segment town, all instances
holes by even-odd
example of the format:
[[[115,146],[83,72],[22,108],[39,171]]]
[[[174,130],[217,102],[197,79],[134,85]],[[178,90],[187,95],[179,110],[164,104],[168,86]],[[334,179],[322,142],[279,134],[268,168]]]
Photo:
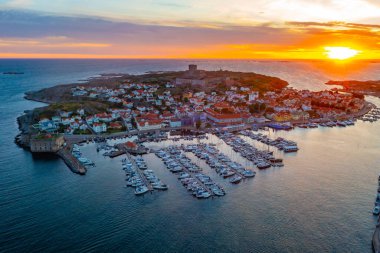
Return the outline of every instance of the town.
[[[221,128],[226,129],[243,129],[248,126],[268,126],[279,129],[290,129],[296,126],[307,128],[316,127],[318,122],[321,126],[344,126],[353,124],[353,120],[369,110],[363,96],[349,93],[342,93],[335,89],[315,92],[304,90],[297,90],[287,87],[272,91],[260,92],[243,84],[236,85],[232,84],[225,90],[204,91],[198,88],[211,82],[206,79],[191,79],[192,74],[187,74],[188,79],[178,78],[163,85],[144,83],[133,83],[126,80],[116,88],[112,88],[105,86],[93,86],[79,85],[71,89],[71,96],[78,98],[89,98],[93,100],[106,102],[111,106],[93,114],[79,103],[73,111],[57,110],[55,114],[48,117],[41,116],[37,123],[32,125],[34,130],[40,132],[74,134],[104,134],[108,133],[145,131],[165,129],[177,129],[183,127],[192,127],[199,129]],[[197,71],[195,65],[190,65],[188,72]],[[220,78],[212,78],[212,82],[223,82]],[[180,94],[174,92],[179,86],[181,90]],[[192,89],[195,85],[196,89]]]
[[[167,152],[167,159],[175,161],[183,159],[182,163],[174,163],[167,167],[174,173],[186,173],[192,176],[190,181],[194,186],[193,193],[199,197],[221,196],[225,190],[209,180],[207,175],[200,174],[201,169],[180,152],[189,151],[184,145],[202,144],[195,149],[195,153],[202,159],[211,159],[210,164],[218,163],[213,154],[218,150],[212,150],[210,157],[204,157],[200,152],[211,151],[211,147],[224,142],[237,155],[248,162],[250,166],[260,169],[284,166],[282,158],[269,149],[269,145],[285,153],[297,152],[299,148],[296,142],[280,137],[274,139],[265,133],[266,129],[281,130],[290,130],[294,128],[343,127],[354,125],[357,119],[374,122],[380,118],[380,110],[364,100],[364,95],[344,92],[336,89],[315,92],[307,90],[296,90],[280,79],[257,74],[222,71],[210,72],[197,69],[197,65],[189,65],[189,70],[181,72],[157,73],[140,76],[120,76],[113,80],[111,74],[93,83],[57,86],[49,90],[44,90],[34,93],[40,95],[29,99],[39,100],[50,96],[49,105],[26,113],[18,119],[21,134],[16,137],[16,142],[34,153],[40,154],[53,153],[61,157],[73,172],[83,175],[96,164],[83,155],[78,145],[85,143],[97,143],[97,152],[112,159],[122,155],[126,155],[123,165],[128,175],[129,185],[136,187],[136,194],[144,194],[155,189],[168,189],[151,171],[146,172],[147,167],[142,156],[149,153],[155,153],[159,157]],[[224,177],[234,176],[234,182],[239,183],[242,179],[254,176],[254,171],[241,165],[238,172],[235,165],[227,156],[220,159],[217,169]],[[267,145],[267,149],[257,148],[259,142]],[[157,147],[150,144],[158,142],[163,143]],[[202,180],[206,180],[213,188],[208,187]],[[119,140],[111,144],[108,140]],[[208,138],[217,138],[213,142]],[[265,131],[253,133],[258,130]]]

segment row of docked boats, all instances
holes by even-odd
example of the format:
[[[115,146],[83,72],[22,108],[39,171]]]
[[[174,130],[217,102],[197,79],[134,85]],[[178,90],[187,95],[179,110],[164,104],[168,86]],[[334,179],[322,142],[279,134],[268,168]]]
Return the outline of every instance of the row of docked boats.
[[[135,188],[135,195],[142,195],[148,192],[149,190],[148,186],[147,185],[141,175],[137,170],[138,169],[133,162],[129,159],[126,158],[122,160],[122,167],[125,172],[126,176],[126,186]]]
[[[332,121],[320,123],[319,125],[323,127],[336,127],[334,126],[343,127],[351,126],[355,125],[355,121],[353,120],[347,120],[343,121]]]
[[[230,183],[238,184],[245,178],[253,178],[256,174],[255,172],[249,169],[245,169],[241,164],[231,161],[231,159],[224,154],[220,152],[214,147],[207,144],[192,144],[194,145],[189,145],[183,148],[185,151],[194,153],[194,155],[203,160],[221,176],[224,178],[228,178]]]
[[[231,133],[226,132],[224,133],[219,133],[218,136],[228,145],[232,147],[234,151],[238,153],[242,156],[256,165],[258,169],[264,169],[272,167],[280,167],[284,166],[281,158],[275,158],[273,155],[273,151],[267,151],[259,150],[245,141],[241,138]]]
[[[155,174],[153,170],[148,169],[144,171],[143,172],[143,173],[145,177],[149,182],[153,188],[153,189],[160,190],[167,190],[168,188],[168,186],[161,181]]]
[[[202,135],[192,135],[178,136],[170,138],[170,140],[174,141],[187,140],[185,141],[201,140],[207,140],[208,138],[209,137],[205,134],[200,134]]]
[[[278,149],[288,153],[289,152],[297,152],[299,149],[297,143],[293,141],[284,139],[285,138],[280,137],[273,139],[269,138],[268,136],[261,133],[255,133],[251,131],[246,130],[242,130],[241,132],[240,130],[240,134],[251,138],[251,139],[256,140],[265,144],[276,147]]]
[[[91,167],[95,166],[95,163],[89,159],[84,157],[82,157],[82,154],[80,150],[79,145],[75,144],[74,144],[71,152],[74,157],[81,163],[85,166],[87,167]]]
[[[339,121],[332,121],[317,123],[307,123],[298,125],[299,128],[318,128],[318,126],[325,127],[344,127],[351,126],[355,124],[355,121],[353,120],[343,120]]]
[[[181,150],[179,147],[174,146],[170,146],[170,147],[158,150],[155,154],[161,159],[169,170],[173,173],[178,174],[178,178],[185,188],[190,191],[192,195],[200,199],[204,199],[208,198],[212,196],[224,196],[225,192],[223,188],[214,182],[207,174],[201,173],[202,169],[191,161]]]
[[[159,190],[167,190],[168,186],[162,182],[155,174],[153,170],[147,169],[146,163],[142,157],[138,157],[130,159],[125,157],[122,161],[122,165],[126,175],[126,186],[135,187],[135,195],[142,195],[154,189]],[[142,174],[139,170],[143,170]]]
[[[371,109],[368,113],[364,115],[359,119],[363,120],[361,121],[374,122],[380,119],[380,108],[375,108]]]

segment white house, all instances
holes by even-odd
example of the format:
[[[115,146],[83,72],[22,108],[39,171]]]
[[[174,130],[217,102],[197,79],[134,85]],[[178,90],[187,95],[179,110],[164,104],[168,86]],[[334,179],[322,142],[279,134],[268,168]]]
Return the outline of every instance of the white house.
[[[249,92],[248,99],[250,101],[256,101],[254,100],[258,99],[259,95],[259,92],[255,91],[250,93]]]
[[[94,123],[92,127],[94,131],[94,132],[99,133],[106,132],[107,130],[107,125],[104,123]]]
[[[174,119],[170,120],[169,125],[174,128],[175,127],[181,127],[182,123],[180,122],[182,121],[177,118]]]

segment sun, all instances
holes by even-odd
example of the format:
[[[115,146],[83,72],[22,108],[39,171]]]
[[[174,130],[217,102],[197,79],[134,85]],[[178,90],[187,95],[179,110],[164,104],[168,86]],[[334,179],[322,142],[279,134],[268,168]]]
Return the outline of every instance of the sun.
[[[359,51],[351,48],[349,47],[325,47],[326,52],[325,52],[330,59],[343,60],[351,58],[355,56],[359,53]]]

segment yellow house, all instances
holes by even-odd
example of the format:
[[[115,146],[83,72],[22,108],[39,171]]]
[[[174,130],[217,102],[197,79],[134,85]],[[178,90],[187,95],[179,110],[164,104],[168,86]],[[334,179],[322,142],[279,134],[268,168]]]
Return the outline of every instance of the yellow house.
[[[288,121],[292,120],[292,115],[288,112],[278,112],[273,115],[273,120],[280,122]]]

